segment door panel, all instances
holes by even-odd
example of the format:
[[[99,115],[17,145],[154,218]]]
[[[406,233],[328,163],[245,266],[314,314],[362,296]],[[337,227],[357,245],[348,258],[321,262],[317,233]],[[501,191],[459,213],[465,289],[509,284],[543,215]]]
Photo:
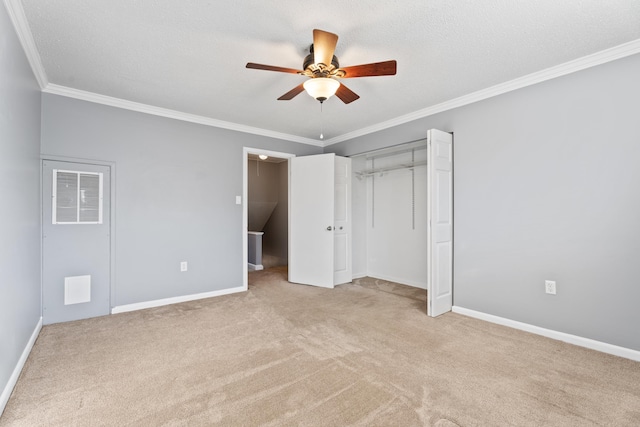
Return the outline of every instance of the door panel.
[[[42,226],[43,234],[43,324],[49,324],[110,314],[110,167],[106,166],[44,160],[43,165],[43,204]],[[98,190],[102,186],[102,197],[100,201]]]
[[[333,237],[334,213],[334,153],[291,158],[290,201],[289,266],[289,282],[334,288],[334,241]]]
[[[334,236],[334,248],[335,258],[334,262],[335,274],[337,275],[344,271],[348,270],[347,259],[347,255],[349,248],[347,241],[347,235],[343,233],[344,234],[337,234],[337,232]],[[334,284],[340,284],[339,282]]]
[[[451,295],[451,288],[449,285],[451,282],[451,269],[452,265],[451,260],[451,242],[443,242],[435,246],[436,248],[437,254],[435,254],[435,260],[438,264],[434,266],[434,287],[433,294],[436,300],[440,299],[447,298]],[[449,309],[445,311],[450,311],[450,307]]]
[[[351,159],[343,157],[335,156],[335,163],[334,195],[335,199],[334,214],[334,285],[352,282],[351,243]]]
[[[438,130],[430,130],[428,134],[429,152],[429,164],[428,213],[429,217],[428,250],[428,314],[434,317],[452,310],[452,274],[453,214],[452,135]]]

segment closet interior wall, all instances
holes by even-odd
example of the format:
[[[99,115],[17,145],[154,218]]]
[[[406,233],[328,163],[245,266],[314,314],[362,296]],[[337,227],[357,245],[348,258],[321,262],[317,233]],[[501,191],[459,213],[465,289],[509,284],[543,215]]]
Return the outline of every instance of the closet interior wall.
[[[353,177],[353,269],[355,277],[368,276],[426,289],[427,283],[427,159],[426,139],[352,157]]]

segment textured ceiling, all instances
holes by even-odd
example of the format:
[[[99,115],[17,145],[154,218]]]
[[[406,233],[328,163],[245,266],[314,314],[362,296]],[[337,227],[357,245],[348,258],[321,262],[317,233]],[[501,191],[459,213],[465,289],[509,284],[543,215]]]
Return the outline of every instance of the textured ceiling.
[[[264,1],[146,0],[21,0],[49,83],[242,125],[318,140],[323,122],[325,140],[366,128],[489,87],[640,38],[640,0],[483,0],[388,0],[311,2],[295,0]],[[289,101],[275,100],[306,79],[302,76],[246,69],[247,61],[299,69],[308,50],[314,27],[339,34],[336,52],[342,66],[397,59],[398,75],[343,80],[361,98],[347,106],[334,96],[325,103],[321,118],[319,103],[304,93]]]

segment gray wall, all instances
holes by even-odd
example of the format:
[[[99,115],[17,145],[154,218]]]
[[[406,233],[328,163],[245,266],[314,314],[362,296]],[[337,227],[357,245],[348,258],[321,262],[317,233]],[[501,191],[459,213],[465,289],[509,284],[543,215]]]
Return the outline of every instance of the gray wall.
[[[454,305],[640,351],[640,311],[637,306],[640,299],[640,166],[640,54],[615,61],[349,141],[327,147],[325,151],[348,155],[422,138],[431,127],[454,132]],[[544,294],[544,279],[557,281],[557,296]]]
[[[267,222],[273,214],[273,210],[279,201],[278,192],[278,169],[277,164],[270,162],[252,160],[248,160],[247,165],[247,195],[249,204],[248,207],[248,227],[249,231],[263,231]]]
[[[362,178],[352,177],[353,203],[361,203],[365,206],[353,209],[353,252],[365,252],[365,270],[368,276],[426,289],[427,283],[427,179],[427,167],[423,165],[410,170],[399,169]],[[363,171],[374,166],[378,168],[391,167],[412,162],[412,152],[387,154],[365,162],[353,162],[352,171]],[[415,161],[424,161],[427,157],[427,151],[424,147],[414,152]],[[354,272],[360,270],[359,260],[354,256]],[[363,231],[365,235],[355,239],[356,235]],[[357,193],[363,190],[364,196]],[[363,229],[359,228],[364,223]]]
[[[24,54],[4,7],[0,6],[0,195],[2,209],[0,227],[0,393],[4,390],[13,371],[40,318],[40,210],[39,196],[40,170],[39,152],[40,146],[40,90]],[[0,400],[0,412],[5,408]]]
[[[42,153],[46,155],[66,156],[116,162],[116,168],[116,265],[114,306],[243,286],[242,239],[242,207],[235,204],[235,195],[242,195],[242,147],[246,146],[302,155],[318,153],[320,148],[174,120],[44,93],[42,101]],[[179,261],[189,261],[189,272],[179,273]]]
[[[263,250],[266,255],[273,257],[270,261],[274,262],[274,265],[288,265],[288,162],[281,162],[276,165],[277,171],[277,178],[273,185],[276,186],[278,195],[278,203],[271,217],[265,226],[263,240]]]

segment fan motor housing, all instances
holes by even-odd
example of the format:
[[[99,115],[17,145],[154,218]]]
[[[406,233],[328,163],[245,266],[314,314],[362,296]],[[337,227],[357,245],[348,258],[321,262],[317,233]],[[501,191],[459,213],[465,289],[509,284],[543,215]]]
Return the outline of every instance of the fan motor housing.
[[[330,74],[332,70],[335,70],[339,68],[339,64],[338,59],[334,54],[332,58],[331,64],[323,64],[327,67],[319,67],[315,64],[313,43],[310,47],[310,52],[305,58],[303,62],[303,70],[310,72],[318,77],[326,77]]]

